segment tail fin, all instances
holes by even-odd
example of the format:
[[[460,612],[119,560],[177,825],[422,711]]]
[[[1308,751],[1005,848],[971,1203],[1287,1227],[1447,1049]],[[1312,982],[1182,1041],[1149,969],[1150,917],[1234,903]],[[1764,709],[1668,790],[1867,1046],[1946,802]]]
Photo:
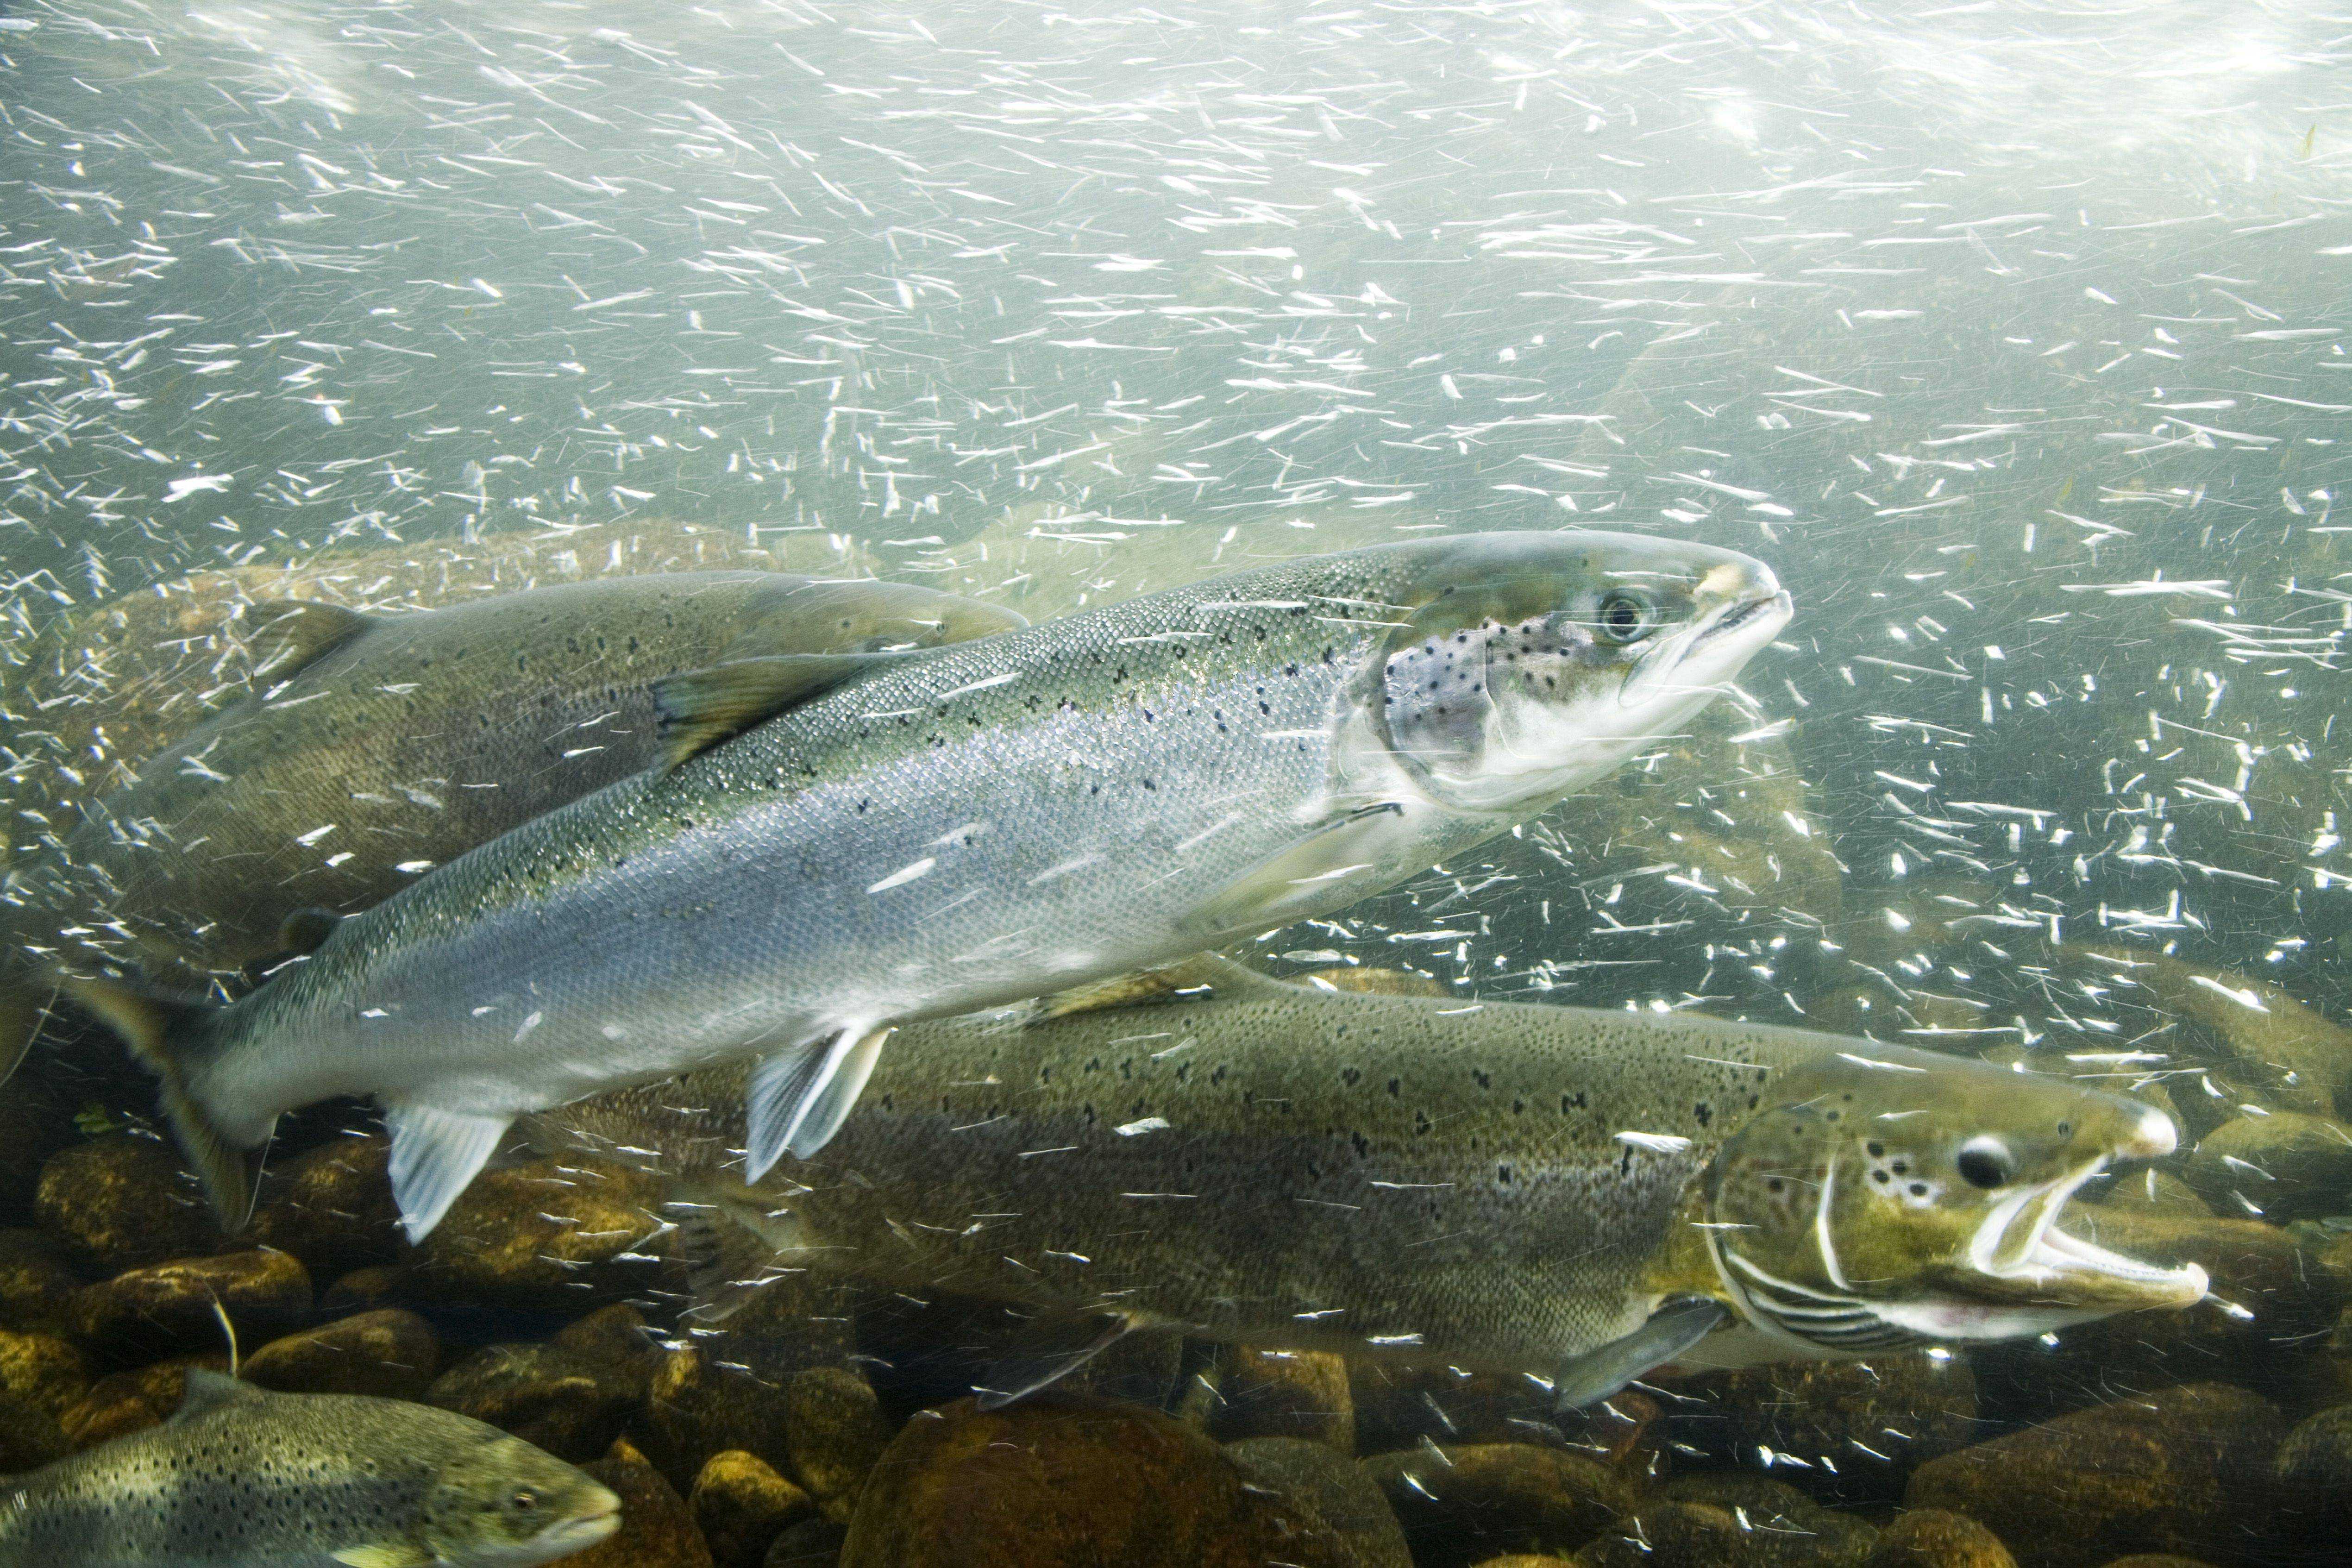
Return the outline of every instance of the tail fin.
[[[159,1076],[162,1103],[181,1145],[226,1229],[240,1230],[250,1217],[255,1197],[255,1173],[246,1153],[222,1133],[189,1087],[188,1069],[218,1008],[207,1004],[153,994],[116,980],[68,975],[62,982],[67,994],[121,1037],[133,1056]]]

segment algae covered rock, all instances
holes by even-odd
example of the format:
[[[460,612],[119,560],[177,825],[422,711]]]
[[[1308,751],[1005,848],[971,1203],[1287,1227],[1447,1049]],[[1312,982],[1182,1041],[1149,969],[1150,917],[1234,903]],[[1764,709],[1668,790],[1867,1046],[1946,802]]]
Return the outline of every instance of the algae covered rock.
[[[2312,1539],[2352,1540],[2352,1405],[2337,1405],[2307,1418],[2289,1433],[2274,1458],[2281,1514],[2298,1534],[2308,1533]]]
[[[2317,1217],[2344,1212],[2352,1191],[2352,1130],[2329,1117],[2279,1110],[2266,1115],[2244,1115],[2223,1123],[2201,1138],[2184,1168],[2184,1177],[2208,1203],[2227,1213],[2243,1202],[2274,1222]]]
[[[1573,1552],[1634,1506],[1634,1489],[1626,1479],[1591,1457],[1533,1445],[1505,1443],[1423,1447],[1366,1458],[1363,1466],[1389,1499],[1422,1568],[1444,1568],[1507,1552]]]
[[[772,1543],[789,1525],[814,1515],[814,1504],[806,1492],[752,1454],[738,1449],[714,1454],[697,1475],[687,1503],[718,1568],[760,1568]]]
[[[478,1175],[420,1247],[416,1284],[438,1296],[492,1305],[580,1311],[649,1286],[657,1279],[659,1261],[635,1249],[661,1226],[654,1215],[667,1196],[658,1180],[639,1172],[583,1157],[530,1162]]]
[[[1223,1453],[1250,1483],[1272,1491],[1306,1511],[1334,1533],[1348,1550],[1355,1568],[1414,1568],[1402,1531],[1382,1491],[1360,1466],[1323,1441],[1290,1436],[1259,1436],[1226,1443]]]
[[[1730,1510],[1699,1503],[1667,1501],[1651,1504],[1601,1533],[1570,1559],[1580,1568],[1743,1568],[1747,1533]]]
[[[2165,1552],[2237,1562],[2263,1533],[2274,1502],[2273,1462],[2286,1429],[2276,1405],[2240,1388],[2207,1384],[2184,1385],[2070,1414],[1931,1461],[1915,1473],[1906,1495],[1908,1506],[1961,1512],[1991,1529],[2027,1568],[2090,1568],[2134,1552]]]
[[[1752,1457],[1759,1447],[1833,1467],[1823,1477],[1841,1496],[1899,1495],[1905,1479],[1918,1463],[1965,1446],[1980,1436],[1975,1380],[1968,1363],[1956,1357],[1937,1360],[1922,1353],[1892,1353],[1862,1362],[1793,1362],[1670,1379],[1673,1391],[1698,1404],[1680,1404],[1671,1427],[1676,1439],[1721,1458]]]
[[[603,1457],[582,1467],[621,1499],[621,1526],[615,1533],[595,1546],[562,1560],[567,1568],[713,1568],[713,1559],[685,1501],[646,1458],[625,1440],[615,1439]]]
[[[270,1168],[266,1178],[261,1200],[247,1236],[255,1243],[286,1251],[299,1258],[316,1279],[331,1279],[358,1268],[396,1262],[404,1250],[388,1177],[388,1142],[380,1135],[350,1135],[337,1138]]]
[[[72,1447],[56,1415],[37,1403],[5,1389],[0,1389],[0,1476],[37,1468],[68,1454]]]
[[[794,1373],[784,1385],[785,1447],[795,1476],[814,1499],[827,1518],[847,1524],[870,1472],[890,1440],[874,1390],[862,1374],[847,1369],[820,1367]]]
[[[155,1139],[117,1133],[59,1151],[44,1164],[35,1202],[41,1226],[100,1271],[110,1274],[215,1250],[226,1241],[195,1184],[174,1154]]]
[[[1864,1568],[2015,1568],[2015,1560],[1998,1536],[1973,1519],[1941,1509],[1906,1509],[1880,1533]]]
[[[720,1363],[704,1349],[690,1346],[655,1352],[642,1362],[648,1368],[641,1429],[644,1450],[676,1486],[691,1487],[698,1474],[716,1454],[740,1449],[780,1464],[787,1448],[788,1415],[785,1391]]]
[[[421,1400],[440,1369],[440,1344],[430,1324],[416,1314],[396,1308],[358,1314],[270,1342],[246,1359],[241,1375],[257,1385],[283,1392],[361,1394]]]
[[[840,1552],[840,1568],[1259,1568],[1275,1562],[1304,1568],[1351,1568],[1347,1544],[1296,1506],[1254,1485],[1207,1437],[1157,1412],[1076,1396],[1036,1398],[986,1414],[968,1399],[915,1416],[895,1436],[865,1486]]]
[[[59,1426],[77,1450],[161,1423],[180,1407],[189,1371],[200,1369],[226,1374],[228,1364],[226,1353],[215,1353],[173,1358],[100,1379],[59,1418]]]
[[[67,1340],[48,1333],[0,1331],[0,1389],[27,1400],[54,1416],[59,1416],[88,1392],[90,1383],[82,1354]]]
[[[1792,1485],[1759,1474],[1744,1472],[1703,1472],[1673,1479],[1660,1491],[1669,1501],[1722,1510],[1730,1516],[1738,1531],[1738,1561],[1747,1568],[1859,1568],[1875,1546],[1878,1531],[1854,1514],[1823,1507]]]
[[[69,1324],[69,1299],[81,1286],[62,1247],[39,1231],[25,1227],[0,1228],[0,1324],[24,1330],[62,1330]]]
[[[1220,1357],[1215,1400],[1210,1409],[1209,1434],[1223,1443],[1260,1436],[1302,1437],[1324,1443],[1343,1455],[1355,1453],[1355,1426],[1348,1365],[1342,1358],[1327,1352],[1229,1346]]]
[[[598,1358],[549,1344],[507,1344],[487,1347],[447,1369],[426,1391],[426,1402],[505,1429],[564,1459],[582,1464],[605,1451],[619,1436],[625,1419],[638,1402],[642,1384],[629,1373]]]
[[[299,1261],[285,1252],[257,1249],[207,1257],[178,1259],[134,1269],[84,1289],[74,1300],[74,1320],[77,1335],[118,1354],[125,1345],[185,1344],[221,1339],[220,1316],[225,1313],[242,1336],[257,1339],[282,1330],[307,1315],[313,1302],[310,1279]]]

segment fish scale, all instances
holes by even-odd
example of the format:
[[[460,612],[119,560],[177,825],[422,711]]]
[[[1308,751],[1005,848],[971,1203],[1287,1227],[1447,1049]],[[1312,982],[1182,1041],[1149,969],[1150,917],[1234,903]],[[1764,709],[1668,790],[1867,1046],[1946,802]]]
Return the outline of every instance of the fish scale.
[[[188,1142],[256,1146],[281,1110],[338,1093],[373,1093],[388,1107],[394,1180],[412,1234],[424,1234],[517,1114],[735,1055],[763,1058],[751,1089],[756,1166],[821,1145],[870,1070],[886,1026],[1013,1000],[1200,951],[1223,937],[1339,908],[1507,829],[1619,762],[1706,700],[1786,617],[1786,599],[1760,563],[1699,545],[1575,531],[1462,536],[1286,563],[888,662],[681,762],[556,810],[460,858],[338,930],[306,963],[223,1014],[181,1020],[183,1045],[155,1047],[153,1024],[101,993],[166,1075],[165,1096]],[[1627,576],[1659,584],[1654,641],[1607,650],[1588,640],[1561,661],[1556,693],[1514,686],[1491,705],[1488,748],[1422,771],[1385,728],[1382,661],[1399,644],[1544,616],[1580,623]],[[1707,629],[1759,603],[1775,612],[1710,642]],[[204,1158],[215,1194],[238,1185]],[[746,679],[786,667],[745,662]],[[731,703],[732,675],[709,689]]]

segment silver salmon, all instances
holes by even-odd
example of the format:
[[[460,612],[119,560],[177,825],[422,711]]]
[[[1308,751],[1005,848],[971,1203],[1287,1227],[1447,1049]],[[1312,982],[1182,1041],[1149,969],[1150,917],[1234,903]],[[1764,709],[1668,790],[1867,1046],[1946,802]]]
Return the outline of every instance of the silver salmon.
[[[2193,1303],[2207,1287],[2198,1268],[2156,1268],[2080,1240],[2061,1226],[2070,1194],[2111,1162],[2168,1153],[2176,1133],[2161,1110],[2074,1082],[1866,1040],[1704,1017],[1329,991],[1202,959],[1022,1015],[910,1024],[824,1154],[782,1164],[745,1190],[744,1068],[733,1064],[546,1111],[523,1124],[541,1147],[590,1152],[668,1176],[683,1204],[759,1244],[713,1251],[738,1270],[712,1296],[754,1289],[769,1270],[813,1271],[911,1292],[938,1289],[1004,1303],[1037,1323],[1036,1337],[987,1379],[997,1401],[1026,1391],[1132,1328],[1165,1327],[1232,1341],[1552,1374],[1566,1404],[1585,1405],[1663,1362],[1725,1365],[2024,1337],[2120,1311]]]
[[[159,1564],[234,1568],[524,1568],[583,1551],[611,1535],[619,1524],[619,1499],[583,1471],[486,1424],[443,1410],[379,1397],[272,1394],[211,1372],[191,1372],[181,1409],[166,1422],[0,1482],[0,1562],[52,1568],[151,1568]]]
[[[892,1027],[1128,972],[1343,907],[1523,822],[1667,734],[1714,699],[1790,617],[1790,599],[1762,563],[1711,546],[1569,531],[1432,538],[1244,572],[974,642],[900,657],[740,659],[660,687],[677,764],[611,786],[479,847],[341,927],[307,962],[225,1010],[188,1007],[100,983],[74,987],[160,1074],[173,1123],[225,1214],[241,1215],[251,1187],[241,1151],[261,1144],[280,1112],[333,1094],[373,1094],[386,1109],[394,1189],[411,1236],[425,1234],[520,1114],[738,1055],[759,1056],[748,1095],[752,1173],[821,1147],[856,1100]]]
[[[0,956],[0,1058],[25,1044],[58,967],[135,973],[152,983],[228,994],[250,988],[247,968],[311,944],[331,919],[371,906],[434,866],[552,808],[641,770],[659,755],[653,681],[730,657],[862,652],[926,647],[1025,625],[1013,613],[916,586],[737,570],[646,575],[544,587],[418,613],[378,616],[315,602],[253,605],[245,616],[264,670],[260,690],[210,718],[142,767],[133,782],[82,806],[73,823],[0,882],[12,955]]]

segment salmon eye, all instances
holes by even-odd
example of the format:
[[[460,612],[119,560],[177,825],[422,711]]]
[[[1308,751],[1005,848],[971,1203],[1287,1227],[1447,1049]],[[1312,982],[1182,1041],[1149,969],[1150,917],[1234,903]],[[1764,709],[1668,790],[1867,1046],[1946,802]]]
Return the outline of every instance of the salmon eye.
[[[1981,1135],[1963,1145],[1956,1157],[1956,1167],[1962,1179],[1979,1189],[1994,1189],[2006,1184],[2015,1174],[2014,1161],[2008,1149],[1998,1139]]]
[[[528,1512],[535,1510],[539,1505],[540,1498],[536,1492],[524,1489],[513,1494],[510,1500],[511,1506],[518,1511]]]
[[[1599,636],[1607,642],[1621,645],[1635,642],[1649,635],[1654,627],[1654,609],[1650,601],[1641,594],[1621,589],[1607,594],[1600,603],[1596,621]]]

